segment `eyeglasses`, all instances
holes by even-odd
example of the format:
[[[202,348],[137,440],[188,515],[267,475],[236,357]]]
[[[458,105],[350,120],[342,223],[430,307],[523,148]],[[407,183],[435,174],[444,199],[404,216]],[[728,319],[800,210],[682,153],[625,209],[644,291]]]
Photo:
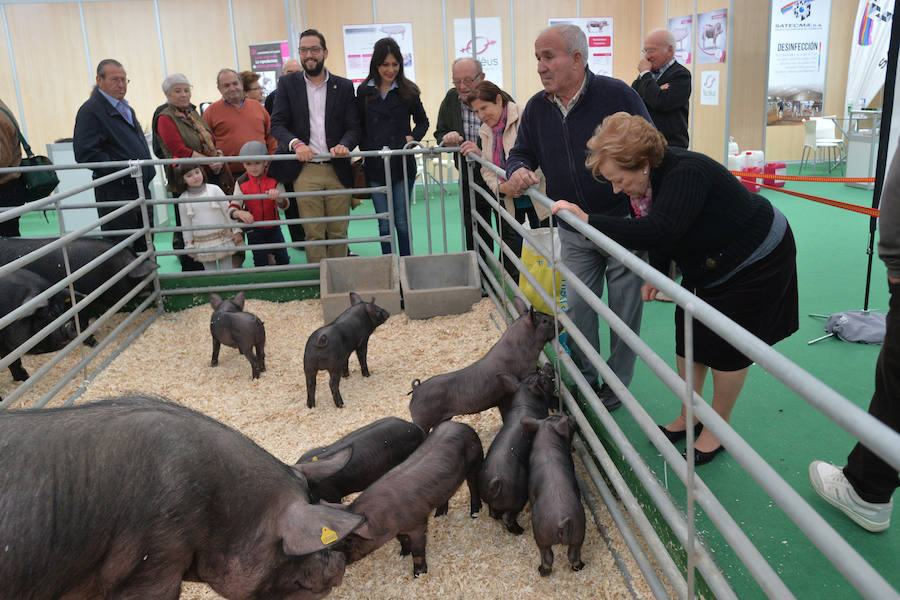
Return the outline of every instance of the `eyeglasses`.
[[[321,46],[316,46],[312,47],[298,47],[299,54],[304,55],[302,54],[316,55],[322,53],[323,49]]]
[[[131,80],[126,78],[118,77],[107,77],[109,78],[104,77],[104,79],[109,81],[114,84],[121,84],[123,83],[127,85]]]
[[[471,85],[479,79],[477,77],[475,78],[468,77],[463,79],[452,79],[452,82],[455,87],[459,87],[459,86],[464,84],[467,86]]]
[[[647,47],[647,48],[642,49],[641,53],[644,55],[650,54],[654,54],[660,49],[651,47]]]
[[[246,91],[251,91],[251,92],[255,91],[259,91],[263,89],[261,86],[257,86],[255,87],[251,87]]]

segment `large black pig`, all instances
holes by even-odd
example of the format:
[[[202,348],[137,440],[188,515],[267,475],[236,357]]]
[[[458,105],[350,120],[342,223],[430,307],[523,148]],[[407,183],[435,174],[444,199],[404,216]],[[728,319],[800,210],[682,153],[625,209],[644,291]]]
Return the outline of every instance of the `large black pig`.
[[[252,371],[251,379],[257,379],[266,370],[264,349],[266,338],[264,324],[254,313],[244,312],[245,298],[244,292],[239,292],[234,297],[224,300],[218,294],[210,293],[210,302],[214,312],[211,316],[210,325],[213,346],[210,367],[217,366],[221,345],[239,349],[240,353],[246,357],[250,363]]]
[[[413,380],[412,398],[409,407],[413,422],[427,432],[438,423],[456,415],[477,413],[495,406],[500,406],[503,414],[508,406],[510,394],[498,375],[505,372],[520,378],[535,370],[539,354],[546,343],[553,339],[555,333],[553,316],[528,308],[517,296],[513,302],[520,315],[508,328],[491,349],[476,362],[460,370],[435,376],[423,382]]]
[[[546,418],[555,398],[554,391],[554,374],[552,365],[546,364],[540,370],[528,375],[520,381],[505,373],[501,377],[513,394],[510,407],[504,417],[503,425],[490,446],[479,474],[479,490],[483,501],[488,505],[490,517],[501,520],[510,533],[520,535],[524,531],[517,521],[517,517],[528,501],[528,469],[533,437],[523,431],[520,421],[525,417],[540,419]]]
[[[335,405],[340,409],[344,404],[339,389],[341,376],[349,377],[349,357],[355,351],[364,377],[370,377],[367,362],[367,343],[374,330],[391,316],[387,311],[371,302],[364,302],[358,294],[351,292],[350,297],[351,306],[340,314],[333,322],[315,330],[307,340],[304,353],[304,368],[307,390],[307,406],[312,409],[315,405],[316,377],[318,370],[328,370],[330,377],[330,387]]]
[[[316,502],[322,499],[331,502],[340,502],[343,497],[351,493],[363,490],[392,468],[403,462],[424,441],[425,433],[414,424],[395,417],[386,417],[353,431],[339,440],[325,447],[313,448],[302,455],[297,462],[308,481],[311,501]],[[330,465],[320,468],[329,459],[336,459],[342,466],[335,473]],[[326,472],[325,476],[318,475],[320,470]]]
[[[0,330],[0,358],[5,357],[65,312],[71,305],[69,294],[65,291],[61,291],[46,299],[15,321]],[[32,299],[51,286],[47,280],[27,270],[22,269],[3,276],[0,285],[0,318],[5,316]],[[28,351],[29,355],[58,351],[77,336],[74,320],[70,319],[52,331]],[[25,381],[29,376],[22,363],[20,358],[9,365],[9,369],[15,381]]]
[[[360,559],[395,537],[401,542],[401,556],[412,554],[414,578],[427,571],[426,550],[426,533],[429,513],[435,508],[435,517],[447,514],[449,501],[464,480],[468,483],[470,498],[470,514],[474,517],[482,506],[477,487],[477,475],[483,459],[482,445],[477,433],[466,424],[449,421],[438,425],[417,450],[405,461],[387,473],[360,494],[349,507],[352,512],[366,517],[366,523],[345,539],[343,546],[349,564]]]
[[[581,550],[585,535],[585,516],[574,471],[574,465],[570,448],[576,425],[574,417],[557,415],[538,420],[531,417],[523,417],[520,424],[525,432],[535,435],[529,461],[529,496],[532,508],[532,521],[533,535],[540,552],[541,563],[538,569],[542,577],[551,574],[554,557],[552,547],[555,543],[568,545],[568,560],[573,571],[581,570],[585,565],[581,560]]]
[[[88,317],[101,314],[127,294],[142,280],[159,268],[158,264],[145,259],[83,309],[79,316]],[[101,264],[82,275],[72,284],[76,292],[83,295],[88,295],[107,282],[137,259],[131,248],[126,247],[111,256]],[[71,272],[78,270],[114,246],[112,242],[96,238],[80,238],[65,244]],[[58,238],[0,238],[0,265],[7,264],[47,245]],[[51,283],[57,283],[67,276],[62,249],[56,249],[28,264],[24,268],[39,275]],[[92,337],[85,341],[90,345],[94,343]],[[84,320],[81,324],[83,330],[88,325]]]
[[[0,598],[37,600],[63,598],[178,598],[182,579],[207,582],[218,594],[230,599],[262,598],[300,600],[321,598],[342,581],[345,556],[331,548],[364,520],[345,510],[310,504],[304,479],[242,434],[190,409],[156,399],[134,396],[68,408],[0,413],[0,550]]]

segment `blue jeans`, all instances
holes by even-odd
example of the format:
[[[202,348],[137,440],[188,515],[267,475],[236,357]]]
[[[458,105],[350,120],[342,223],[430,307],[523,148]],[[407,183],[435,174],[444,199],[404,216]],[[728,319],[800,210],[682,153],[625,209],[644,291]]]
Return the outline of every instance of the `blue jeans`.
[[[396,181],[392,184],[394,220],[394,225],[397,235],[399,256],[405,256],[410,254],[409,235],[409,222],[406,208],[407,192],[412,199],[412,196],[415,180],[411,179],[404,181]],[[372,195],[375,213],[388,212],[387,194],[381,193],[373,193]],[[388,220],[378,220],[379,235],[384,236],[389,234],[390,228]],[[382,242],[382,254],[391,254],[390,242]],[[372,187],[384,185],[383,182],[370,181],[368,186]]]

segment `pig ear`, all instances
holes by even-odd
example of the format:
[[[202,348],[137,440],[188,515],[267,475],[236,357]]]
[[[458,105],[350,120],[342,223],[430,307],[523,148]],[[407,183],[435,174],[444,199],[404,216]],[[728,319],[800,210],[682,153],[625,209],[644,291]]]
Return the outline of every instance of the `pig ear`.
[[[127,275],[128,279],[135,281],[143,279],[159,268],[159,266],[156,262],[149,260],[144,260]]]
[[[347,447],[324,459],[320,459],[315,456],[309,459],[305,462],[294,464],[292,468],[303,475],[309,483],[317,483],[332,475],[346,466],[352,455],[352,447]]]
[[[351,291],[349,295],[351,306],[363,302],[362,298],[356,293]]]
[[[32,316],[36,311],[40,309],[45,308],[49,305],[49,300],[44,298],[39,304],[35,305],[27,312],[21,315],[20,318],[21,319]],[[36,290],[35,291],[28,293],[26,297],[22,299],[21,304],[24,304],[32,299],[40,293],[42,293]],[[68,300],[68,295],[66,299]]]
[[[507,392],[511,394],[515,393],[518,388],[519,384],[519,380],[513,375],[509,373],[505,372],[497,373],[497,378],[499,379],[502,386]]]
[[[519,420],[523,430],[526,434],[532,434],[536,432],[539,426],[540,421],[537,420],[532,417],[527,416]]]
[[[239,310],[243,311],[245,302],[245,293],[242,291],[237,293],[231,300]]]
[[[285,555],[298,556],[308,554],[331,547],[363,524],[364,517],[346,510],[341,510],[331,506],[313,505],[301,500],[297,500],[287,507],[278,518],[277,531],[281,538]]]
[[[528,312],[528,308],[525,304],[523,300],[517,296],[513,297],[513,301],[515,308],[520,315],[522,315]]]
[[[553,426],[554,430],[560,435],[567,439],[571,436],[575,429],[576,423],[573,417],[569,416],[565,418],[557,419]]]
[[[221,296],[215,293],[210,293],[210,303],[213,310],[217,309],[220,304],[221,304],[222,300]]]

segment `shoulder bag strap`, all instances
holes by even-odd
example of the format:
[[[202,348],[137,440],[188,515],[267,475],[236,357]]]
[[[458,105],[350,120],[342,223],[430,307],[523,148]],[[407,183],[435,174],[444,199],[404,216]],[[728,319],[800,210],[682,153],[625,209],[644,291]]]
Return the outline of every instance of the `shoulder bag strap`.
[[[0,107],[0,111],[6,114],[14,126],[18,137],[26,153],[26,156],[30,158],[33,156],[30,146],[27,141],[22,134],[15,120],[9,111],[2,107]]]

